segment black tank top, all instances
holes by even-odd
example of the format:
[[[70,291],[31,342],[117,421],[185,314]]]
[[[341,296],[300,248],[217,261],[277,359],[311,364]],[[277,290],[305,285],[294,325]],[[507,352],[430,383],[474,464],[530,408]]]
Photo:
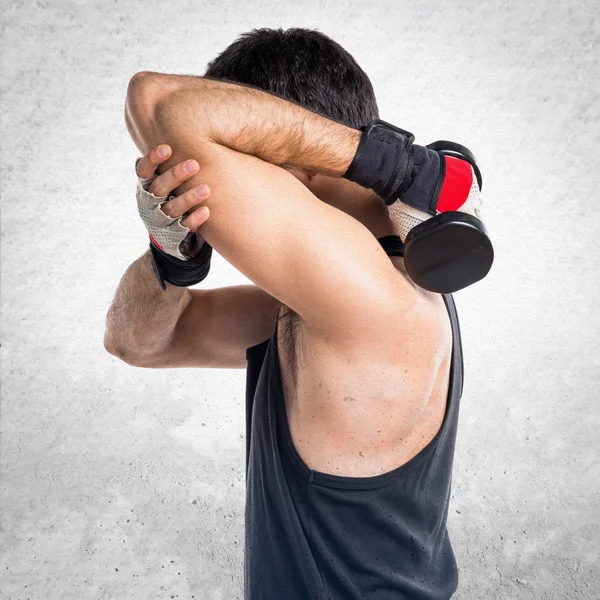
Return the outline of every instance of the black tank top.
[[[246,424],[246,482],[244,582],[245,600],[447,600],[457,589],[458,573],[446,526],[452,476],[452,467],[463,378],[463,359],[458,319],[452,295],[443,295],[452,325],[453,345],[448,399],[442,427],[432,441],[407,463],[386,473],[369,477],[348,477],[326,474],[309,469],[296,450],[292,440],[286,414],[277,344],[277,328],[270,339],[247,349]],[[402,244],[398,236],[386,236],[378,240],[389,255],[403,255]]]

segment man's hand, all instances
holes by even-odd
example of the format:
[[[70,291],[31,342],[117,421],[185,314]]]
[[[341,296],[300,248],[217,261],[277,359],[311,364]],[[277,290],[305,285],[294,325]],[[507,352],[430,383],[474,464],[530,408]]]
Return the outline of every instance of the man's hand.
[[[209,207],[199,207],[210,195],[210,189],[205,183],[187,191],[179,196],[172,197],[161,206],[161,211],[171,218],[177,218],[183,215],[188,215],[180,223],[194,232],[209,218]],[[157,197],[166,197],[175,189],[183,183],[193,177],[199,171],[199,166],[196,160],[187,160],[179,163],[153,179],[147,190]],[[166,144],[160,144],[155,146],[136,163],[136,174],[143,179],[150,179],[154,177],[158,166],[168,160],[172,154],[172,148]]]
[[[199,227],[207,221],[210,213],[208,207],[199,205],[209,198],[211,191],[207,184],[195,185],[176,196],[172,192],[194,177],[200,169],[196,160],[182,160],[161,173],[157,174],[158,167],[172,157],[172,148],[166,144],[159,144],[152,147],[143,157],[136,159],[136,173],[138,177],[136,196],[139,214],[148,231],[154,272],[163,290],[166,290],[166,283],[187,287],[203,281],[209,272],[212,253],[212,248],[198,232]]]

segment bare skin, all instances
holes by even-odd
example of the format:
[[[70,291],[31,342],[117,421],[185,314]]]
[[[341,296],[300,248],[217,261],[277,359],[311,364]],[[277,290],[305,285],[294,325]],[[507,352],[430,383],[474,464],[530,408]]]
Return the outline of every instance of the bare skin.
[[[442,296],[418,289],[419,301],[425,304],[438,326],[416,344],[406,342],[412,354],[411,362],[421,367],[409,370],[374,363],[367,354],[361,362],[350,362],[310,337],[310,332],[304,328],[294,330],[296,353],[301,358],[292,366],[284,338],[289,322],[282,322],[278,334],[278,345],[284,394],[291,434],[297,451],[310,469],[341,476],[364,477],[381,474],[406,463],[432,440],[442,424],[446,408],[452,341],[451,330]],[[357,191],[354,184],[296,167],[284,167],[322,200],[361,221],[377,238],[387,235],[398,235],[384,204],[368,190]],[[203,201],[210,196],[210,188],[203,184],[186,191],[163,205],[163,211],[173,217],[188,215],[181,223],[195,231],[211,216],[201,213]],[[156,177],[149,190],[158,196],[167,195],[198,172],[198,163],[194,160],[183,161]],[[138,163],[137,174],[142,177],[149,177],[173,154],[170,146],[162,144],[152,148]],[[427,395],[428,400],[404,410],[415,410],[415,406],[421,406],[419,415],[402,414],[397,399],[410,388],[410,392]],[[402,257],[389,257],[401,276],[407,278]],[[402,429],[407,419],[418,423],[406,436]],[[327,402],[331,397],[342,398],[343,402]],[[398,314],[398,323],[402,321],[403,315]],[[162,156],[158,153],[161,149],[167,152]],[[194,194],[201,188],[202,195]],[[291,373],[295,365],[295,378]]]

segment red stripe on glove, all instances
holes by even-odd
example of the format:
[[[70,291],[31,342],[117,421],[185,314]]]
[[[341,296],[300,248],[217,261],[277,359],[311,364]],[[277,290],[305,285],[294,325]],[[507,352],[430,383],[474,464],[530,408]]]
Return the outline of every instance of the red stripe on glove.
[[[465,160],[445,155],[442,155],[446,164],[446,168],[445,175],[436,210],[441,213],[449,211],[457,211],[464,204],[468,197],[473,181],[473,175],[471,165]]]
[[[164,251],[163,247],[159,244],[153,236],[149,233],[149,236],[151,240],[156,247],[162,251]]]

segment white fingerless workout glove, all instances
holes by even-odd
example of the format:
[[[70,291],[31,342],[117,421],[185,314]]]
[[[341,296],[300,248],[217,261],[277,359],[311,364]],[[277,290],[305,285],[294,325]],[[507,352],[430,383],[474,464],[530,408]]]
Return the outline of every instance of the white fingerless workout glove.
[[[163,290],[166,290],[165,281],[174,285],[187,287],[203,281],[209,272],[212,248],[201,236],[181,224],[184,216],[174,218],[167,215],[162,211],[162,206],[173,196],[156,197],[149,189],[157,174],[147,178],[137,177],[137,164],[141,158],[137,158],[135,163],[137,180],[136,196],[138,212],[148,231],[154,272]]]

